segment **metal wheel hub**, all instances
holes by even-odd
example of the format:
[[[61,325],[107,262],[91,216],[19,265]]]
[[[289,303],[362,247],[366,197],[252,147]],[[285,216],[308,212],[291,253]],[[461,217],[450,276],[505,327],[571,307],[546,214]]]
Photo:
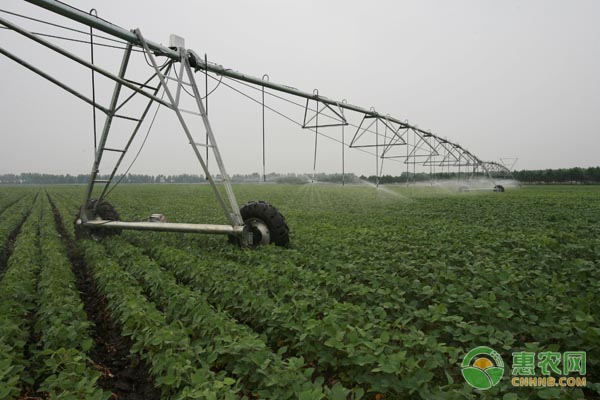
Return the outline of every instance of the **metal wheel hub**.
[[[265,222],[260,219],[256,218],[252,218],[245,221],[245,225],[247,229],[252,235],[252,242],[251,246],[254,247],[261,245],[266,245],[270,243],[270,231],[268,227]]]

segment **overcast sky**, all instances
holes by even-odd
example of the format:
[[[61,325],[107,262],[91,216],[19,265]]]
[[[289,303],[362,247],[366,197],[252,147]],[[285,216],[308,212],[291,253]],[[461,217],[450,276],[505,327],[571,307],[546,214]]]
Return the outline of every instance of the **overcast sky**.
[[[94,6],[102,18],[129,29],[139,27],[147,39],[167,44],[171,32],[185,38],[187,47],[228,68],[257,76],[268,74],[271,80],[310,92],[317,87],[319,94],[393,115],[464,146],[484,160],[518,157],[517,169],[600,166],[600,1],[483,1],[281,1],[98,1],[71,0],[67,3],[87,11]],[[0,117],[0,173],[39,172],[76,174],[89,172],[93,155],[91,107],[7,58],[0,55]],[[209,115],[229,173],[248,173],[262,170],[261,107],[222,85],[209,97]],[[201,173],[173,113],[161,108],[149,139],[131,173]],[[266,144],[267,172],[312,172],[314,135],[267,111],[266,120]],[[9,31],[0,30],[0,46],[58,77],[86,94],[90,94],[90,71]],[[341,171],[341,145],[320,137],[316,171],[333,172]],[[0,8],[82,29],[87,28],[19,0],[3,0]],[[351,149],[346,151],[347,170],[361,174],[375,174],[375,157]],[[0,12],[0,16],[32,30],[86,39],[77,33],[62,31]],[[96,62],[116,72],[120,59],[120,50],[96,49]],[[108,141],[111,147],[122,145],[132,124],[120,121]],[[143,80],[152,72],[136,54],[128,78]],[[269,104],[301,121],[304,110],[267,97]],[[112,85],[98,77],[98,100],[107,106]],[[89,45],[57,42],[83,57],[89,57]],[[405,167],[389,160],[384,163],[384,174],[399,174]],[[340,140],[341,127],[323,129],[325,133]],[[193,121],[199,142],[205,131]],[[138,149],[145,130],[132,149]],[[204,75],[197,76],[204,91]],[[109,164],[102,166],[101,172],[108,172]],[[347,127],[346,138],[355,131]]]

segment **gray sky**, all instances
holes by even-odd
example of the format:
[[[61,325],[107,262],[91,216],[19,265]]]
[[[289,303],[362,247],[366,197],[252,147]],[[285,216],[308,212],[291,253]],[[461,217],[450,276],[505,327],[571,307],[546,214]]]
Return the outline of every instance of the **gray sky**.
[[[518,156],[517,169],[599,166],[600,132],[600,1],[420,1],[211,1],[76,1],[67,2],[82,9],[97,8],[100,16],[127,29],[139,27],[149,40],[166,43],[171,32],[186,38],[186,46],[224,66],[259,77],[267,73],[272,81],[309,91],[318,88],[319,94],[393,115],[450,140],[456,141],[486,161]],[[90,106],[0,55],[0,113],[2,120],[0,143],[0,172],[89,173],[93,149]],[[230,174],[261,171],[261,108],[222,85],[209,97],[209,115]],[[162,108],[142,153],[131,173],[201,173],[174,115]],[[312,172],[314,135],[271,113],[266,113],[267,172]],[[90,94],[90,72],[11,32],[0,30],[0,45],[85,92]],[[341,145],[319,138],[317,171],[334,172],[341,170]],[[4,0],[0,8],[85,29],[78,25],[22,1]],[[375,174],[375,157],[347,149],[347,170],[361,174]],[[98,49],[95,56],[99,64],[116,71],[121,55],[119,51]],[[33,31],[64,33],[39,24],[4,14],[0,15]],[[128,77],[144,79],[151,71],[137,56]],[[126,136],[127,123],[119,122],[108,143],[115,148]],[[108,105],[112,85],[98,78],[98,99]],[[267,98],[270,104],[301,120],[304,111]],[[62,46],[88,58],[89,46],[60,42]],[[400,174],[405,166],[385,160],[384,174]],[[340,139],[341,128],[330,128],[323,132]],[[197,138],[203,138],[204,130],[197,124]],[[347,127],[347,137],[355,132]]]

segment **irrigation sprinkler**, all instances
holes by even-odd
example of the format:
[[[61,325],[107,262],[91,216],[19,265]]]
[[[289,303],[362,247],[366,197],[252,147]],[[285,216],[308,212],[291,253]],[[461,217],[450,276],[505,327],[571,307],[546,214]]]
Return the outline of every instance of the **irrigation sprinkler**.
[[[207,60],[186,47],[183,38],[172,35],[167,47],[145,38],[139,29],[130,31],[99,18],[95,13],[88,13],[55,0],[25,0],[28,2],[88,27],[92,61],[88,61],[44,38],[43,34],[31,32],[1,17],[0,24],[92,71],[92,79],[99,74],[115,83],[108,107],[97,103],[94,86],[91,98],[2,47],[0,53],[86,102],[96,111],[104,113],[106,118],[98,140],[94,131],[95,154],[83,201],[76,223],[78,233],[99,236],[117,233],[126,229],[171,232],[191,232],[228,235],[231,241],[250,247],[265,244],[287,245],[289,241],[289,229],[283,216],[276,208],[262,201],[255,201],[239,207],[230,179],[208,116],[208,79],[229,80],[223,84],[250,98],[262,106],[262,174],[265,181],[265,109],[270,110],[315,133],[313,167],[313,180],[316,172],[318,136],[326,136],[326,129],[342,127],[342,168],[344,172],[344,147],[353,148],[375,156],[376,176],[382,175],[384,159],[396,161],[413,166],[413,176],[417,165],[433,170],[437,166],[440,170],[465,167],[474,171],[479,169],[493,180],[495,172],[511,173],[506,167],[499,163],[483,161],[461,146],[389,114],[380,114],[372,107],[368,109],[320,95],[317,89],[307,92],[271,81],[266,74],[261,78],[250,76]],[[174,113],[227,220],[225,225],[177,223],[165,222],[164,218],[152,218],[141,222],[122,221],[107,197],[122,180],[117,178],[119,169],[143,123],[154,105],[168,109]],[[125,46],[118,72],[114,73],[100,67],[94,63],[93,51],[95,31],[101,32]],[[265,95],[281,98],[285,95],[306,100],[304,105],[288,101],[304,108],[304,120],[298,123],[265,103]],[[125,145],[120,147],[109,146],[111,127],[116,120],[132,121],[135,125]],[[132,55],[142,53],[150,68],[147,79],[131,79],[129,67]],[[103,156],[108,153],[117,154],[117,159],[107,179],[101,179],[99,174]],[[201,118],[206,139],[199,141],[184,115]],[[130,115],[125,112],[127,104],[135,98],[145,101],[143,111]],[[254,99],[232,86],[237,84],[260,91],[261,100]],[[193,109],[183,109],[180,100],[183,90],[193,98]],[[198,71],[203,73],[206,85],[206,98],[202,97],[195,75]],[[220,178],[219,184],[208,169],[208,157],[211,152]],[[350,142],[344,143],[344,128],[349,125],[356,130]],[[358,125],[349,123],[349,114],[361,119]],[[99,186],[101,194],[94,198]],[[132,93],[123,99],[126,90]],[[221,193],[219,186],[224,187],[225,195]],[[501,185],[495,185],[494,190],[503,188]]]

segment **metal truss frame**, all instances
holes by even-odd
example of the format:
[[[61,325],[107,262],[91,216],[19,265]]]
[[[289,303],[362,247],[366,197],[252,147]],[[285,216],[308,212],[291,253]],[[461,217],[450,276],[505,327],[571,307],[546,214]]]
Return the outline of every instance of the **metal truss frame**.
[[[178,48],[179,60],[169,59],[163,66],[159,67],[152,51],[138,28],[134,32],[139,44],[152,65],[153,73],[143,84],[126,78],[134,43],[128,43],[123,54],[118,74],[114,74],[95,65],[60,47],[0,17],[0,24],[100,74],[114,82],[114,87],[109,106],[102,106],[78,91],[1,47],[0,53],[53,83],[103,112],[106,117],[100,138],[96,150],[80,213],[78,224],[94,228],[147,230],[214,233],[242,236],[242,240],[251,241],[252,234],[244,235],[246,231],[237,201],[200,94],[185,48]],[[110,221],[88,216],[89,206],[94,211],[114,186],[114,181],[117,171],[154,103],[172,110],[176,114],[180,124],[221,207],[229,224],[225,225]],[[114,119],[126,119],[136,123],[123,148],[114,148],[107,145]],[[208,143],[197,143],[182,113],[192,114],[201,117],[208,137]],[[205,147],[212,150],[226,194],[223,196],[206,164],[199,147]],[[148,99],[140,116],[133,116],[120,113],[125,105],[137,96]],[[119,157],[111,169],[108,179],[97,179],[103,158],[107,152],[119,153]],[[186,110],[180,107],[180,95],[184,84],[191,89],[197,110]],[[169,71],[177,66],[174,64],[179,64],[180,72],[175,79],[169,75]],[[124,88],[130,89],[133,93],[120,102]],[[102,185],[99,197],[91,201],[97,185]],[[174,81],[176,86],[175,93],[169,87],[169,81]],[[161,89],[167,97],[167,101],[157,96]],[[157,78],[158,82],[154,87],[150,83]]]
[[[459,174],[462,168],[471,169],[473,174],[480,170],[490,178],[511,175],[509,168],[498,162],[482,160],[462,146],[389,115],[380,114],[373,108],[369,109],[321,96],[316,89],[311,93],[306,92],[262,78],[250,76],[207,60],[188,49],[167,47],[145,39],[138,30],[130,31],[60,2],[51,0],[25,0],[31,3],[75,21],[82,23],[128,43],[119,74],[112,74],[34,35],[1,18],[0,23],[94,71],[116,82],[110,107],[105,107],[0,47],[0,53],[10,58],[97,108],[108,116],[101,136],[106,139],[113,118],[128,118],[141,123],[145,118],[147,110],[139,117],[128,117],[117,113],[128,100],[116,105],[122,87],[135,92],[129,97],[143,96],[150,100],[148,104],[157,103],[174,111],[177,115],[183,129],[231,225],[238,226],[241,220],[239,209],[214,138],[193,74],[200,70],[208,76],[209,72],[259,87],[263,92],[263,114],[264,110],[264,89],[270,89],[286,94],[306,99],[302,128],[315,130],[315,144],[314,169],[316,169],[317,139],[320,128],[342,126],[342,159],[344,155],[344,147],[375,150],[376,170],[379,177],[385,159],[400,159],[407,165],[420,166],[426,168],[458,168]],[[207,133],[206,143],[198,143],[191,138],[191,133],[182,116],[186,111],[177,106],[182,85],[190,85],[196,99],[198,110],[191,113],[202,117]],[[125,78],[128,59],[132,47],[141,48],[152,62],[154,73],[145,84],[136,84]],[[226,191],[226,198],[220,195],[201,155],[198,147],[212,148]],[[127,152],[130,142],[122,149],[108,148],[104,140],[96,155],[86,196],[87,202],[96,183],[106,183],[101,197],[107,193],[110,182],[101,182],[96,178],[99,164],[105,151]],[[345,111],[355,112],[361,120],[350,142],[344,143],[344,126],[349,125]],[[165,82],[174,79],[168,76],[169,70],[179,63],[180,72],[175,93],[171,93]],[[160,56],[170,60],[163,69],[158,67],[154,58]],[[319,123],[319,115],[335,119],[335,123]],[[156,86],[147,87],[148,82],[157,77],[159,82]],[[405,155],[394,151],[402,146],[406,146]],[[167,96],[166,100],[156,96],[162,89]],[[263,176],[264,172],[264,119],[263,115]],[[309,109],[311,102],[316,103],[316,110]],[[384,130],[383,136],[379,130],[380,124]],[[180,81],[186,75],[188,82]],[[309,110],[315,113],[309,117]],[[115,177],[112,172],[109,181]]]

